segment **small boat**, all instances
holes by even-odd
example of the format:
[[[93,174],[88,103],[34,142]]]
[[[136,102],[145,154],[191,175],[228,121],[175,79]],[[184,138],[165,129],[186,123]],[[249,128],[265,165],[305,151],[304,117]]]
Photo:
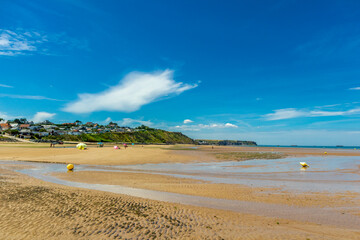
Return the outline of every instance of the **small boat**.
[[[303,167],[309,167],[309,165],[305,162],[300,162],[300,165]]]

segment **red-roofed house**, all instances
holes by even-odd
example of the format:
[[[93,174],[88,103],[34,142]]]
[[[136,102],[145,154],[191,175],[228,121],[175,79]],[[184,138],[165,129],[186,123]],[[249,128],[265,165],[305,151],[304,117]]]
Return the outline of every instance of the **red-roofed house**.
[[[68,125],[75,126],[77,124],[73,123],[64,123],[61,125]]]
[[[10,129],[11,126],[7,123],[2,123],[0,124],[1,130],[6,130]]]
[[[19,128],[20,126],[20,129],[28,129],[30,126],[30,124],[20,124]]]

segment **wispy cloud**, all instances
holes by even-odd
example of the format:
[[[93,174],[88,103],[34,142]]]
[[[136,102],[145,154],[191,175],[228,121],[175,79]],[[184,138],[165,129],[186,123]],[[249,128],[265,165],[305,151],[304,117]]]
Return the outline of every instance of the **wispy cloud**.
[[[0,55],[14,56],[16,55],[23,54],[35,51],[37,50],[37,45],[38,45],[46,41],[46,37],[40,35],[39,33],[35,32],[27,32],[17,33],[13,31],[2,29],[0,29]]]
[[[185,124],[190,123],[194,122],[193,121],[189,119],[186,119],[182,122]]]
[[[234,124],[228,123],[222,124],[224,123],[215,123],[211,124],[205,124],[187,125],[179,125],[174,127],[170,127],[170,129],[185,131],[199,131],[205,129],[217,129],[234,128],[238,128],[238,126]]]
[[[106,124],[112,122],[112,119],[109,117],[107,117],[103,122]]]
[[[173,70],[166,70],[164,71],[150,73],[132,72],[125,76],[119,83],[119,84],[102,92],[93,94],[79,94],[78,99],[67,104],[62,110],[66,112],[77,113],[90,113],[98,111],[108,111],[129,112],[133,112],[141,108],[142,106],[164,98],[181,94],[183,92],[191,89],[197,87],[197,83],[192,85],[174,81],[173,78]]]
[[[151,121],[147,120],[147,121],[139,119],[124,118],[120,121],[118,121],[118,124],[122,126],[126,126],[143,125],[150,126],[154,124]]]
[[[0,84],[0,87],[9,88],[13,88],[13,86],[2,84]]]
[[[111,120],[113,119],[109,117],[103,122],[106,124],[111,123],[109,122],[114,122],[121,126],[134,126],[143,125],[150,126],[154,124],[151,121],[147,120],[148,121],[141,119],[124,118],[121,120]]]
[[[355,87],[353,88],[349,88],[349,90],[360,90],[360,87]]]
[[[36,123],[46,121],[44,120],[49,120],[53,118],[56,114],[55,113],[41,112],[37,112],[34,116],[32,120],[33,121]]]
[[[282,109],[274,110],[274,113],[270,113],[265,115],[264,116],[266,120],[277,120],[295,118],[307,115],[305,114],[307,113],[302,111],[294,108],[285,108],[287,109]]]
[[[349,115],[360,114],[360,108],[356,108],[344,111],[331,111],[309,110],[304,110],[292,108],[285,108],[287,109],[282,109],[274,110],[274,113],[270,113],[263,116],[265,119],[270,121],[277,120],[289,119],[303,117],[319,117],[338,116],[342,116]]]
[[[17,118],[21,118],[24,116],[17,116],[9,115],[8,113],[4,112],[0,112],[0,118],[2,118],[6,120],[8,120]]]
[[[41,54],[52,55],[57,54],[55,49],[59,49],[58,46],[60,45],[63,47],[60,49],[72,49],[76,48],[81,49],[88,49],[88,45],[86,41],[81,41],[77,39],[67,36],[66,33],[46,34],[40,31],[36,31],[32,30],[26,31],[22,29],[13,30],[0,29],[0,55],[7,56],[12,56],[32,54],[36,53]]]
[[[360,40],[360,32],[354,29],[353,25],[338,25],[324,31],[320,32],[308,41],[303,43],[296,47],[295,52],[305,55],[318,58],[320,57],[330,59],[333,57],[339,58],[340,57],[345,57],[348,59],[351,57],[357,57],[357,53],[359,52]]]
[[[18,99],[22,99],[39,100],[44,100],[59,101],[63,101],[61,100],[55,99],[42,96],[25,95],[8,94],[0,94],[0,97],[4,97]]]

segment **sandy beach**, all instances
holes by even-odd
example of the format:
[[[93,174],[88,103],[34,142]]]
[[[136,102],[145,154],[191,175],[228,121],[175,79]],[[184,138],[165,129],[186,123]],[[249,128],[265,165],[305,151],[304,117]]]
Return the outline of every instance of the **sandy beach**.
[[[343,214],[347,216],[360,217],[360,194],[352,191],[336,192],[301,192],[283,189],[278,186],[267,186],[261,187],[242,184],[226,184],[192,178],[190,172],[185,178],[174,175],[164,175],[162,171],[156,171],[139,169],[135,171],[129,168],[141,164],[170,164],[179,163],[183,164],[198,163],[211,164],[230,160],[218,158],[216,154],[237,152],[278,153],[288,157],[309,156],[323,156],[326,150],[326,156],[360,156],[360,152],[353,150],[285,148],[230,147],[188,146],[132,146],[127,149],[115,150],[111,147],[98,148],[90,146],[87,150],[81,151],[69,146],[50,148],[44,144],[29,145],[25,144],[1,144],[0,149],[0,160],[20,161],[23,165],[12,164],[4,161],[0,163],[0,209],[0,239],[130,239],[134,238],[141,239],[360,239],[360,228],[344,224],[334,225],[331,221],[320,224],[314,220],[305,221],[299,218],[275,211],[271,212],[271,217],[262,215],[215,209],[154,200],[113,193],[61,185],[37,179],[15,171],[22,168],[32,167],[24,161],[51,163],[63,163],[63,171],[51,173],[51,176],[68,181],[92,184],[103,184],[128,187],[217,199],[253,202],[257,204],[276,204],[280,206],[301,207],[310,211],[334,210],[334,214]],[[248,160],[242,165],[231,167],[231,169],[250,170],[256,167],[263,168],[266,163],[256,164],[257,160]],[[66,163],[75,163],[75,172],[66,172]],[[76,172],[76,167],[86,164],[89,169]],[[120,167],[131,170],[123,172],[111,171]],[[359,167],[350,173],[359,175]],[[326,170],[324,175],[335,173]],[[99,171],[91,171],[91,167]],[[223,178],[232,176],[220,176]]]

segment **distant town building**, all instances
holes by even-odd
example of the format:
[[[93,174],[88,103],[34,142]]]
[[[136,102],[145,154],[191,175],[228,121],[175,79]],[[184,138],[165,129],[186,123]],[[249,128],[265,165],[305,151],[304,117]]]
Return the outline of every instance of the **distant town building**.
[[[1,130],[3,130],[4,131],[10,129],[11,128],[10,124],[6,123],[2,123],[0,124]]]
[[[20,124],[19,128],[20,126],[20,129],[26,129],[30,128],[30,124]]]

